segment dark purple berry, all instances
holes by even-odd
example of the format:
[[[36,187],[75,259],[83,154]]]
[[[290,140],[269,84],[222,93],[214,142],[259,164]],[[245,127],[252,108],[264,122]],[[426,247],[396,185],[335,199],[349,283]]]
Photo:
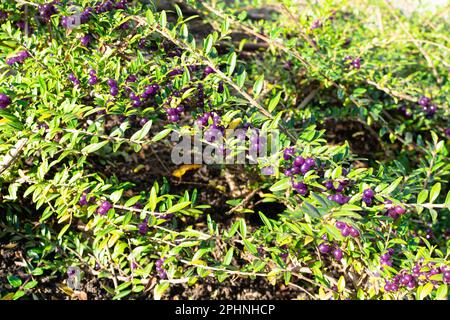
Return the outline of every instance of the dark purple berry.
[[[336,260],[339,261],[343,258],[343,253],[341,249],[339,248],[335,248],[337,249],[333,250],[333,255]]]
[[[349,236],[350,234],[350,228],[345,228],[341,230],[341,235],[345,237]]]
[[[427,107],[430,103],[431,101],[432,100],[425,96],[423,96],[418,100],[418,104],[424,107]]]
[[[318,247],[319,251],[324,254],[329,253],[331,249],[331,248],[328,244],[324,243],[321,243]]]
[[[367,190],[366,188],[363,192],[363,196],[366,198],[373,198],[374,194],[373,190],[369,188]]]

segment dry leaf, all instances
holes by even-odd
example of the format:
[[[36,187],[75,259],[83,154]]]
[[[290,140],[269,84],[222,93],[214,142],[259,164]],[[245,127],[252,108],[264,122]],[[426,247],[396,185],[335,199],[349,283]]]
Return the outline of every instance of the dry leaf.
[[[172,172],[172,174],[173,176],[178,178],[181,179],[182,177],[186,172],[199,169],[202,166],[198,164],[186,164],[188,165],[183,165]]]

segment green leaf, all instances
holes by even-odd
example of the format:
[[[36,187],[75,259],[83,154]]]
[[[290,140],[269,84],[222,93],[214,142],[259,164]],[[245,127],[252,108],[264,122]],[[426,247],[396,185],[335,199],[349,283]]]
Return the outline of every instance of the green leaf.
[[[136,132],[131,136],[130,140],[134,142],[142,141],[145,136],[147,135],[150,130],[152,125],[152,121],[151,120],[146,123],[145,124],[141,129]]]
[[[403,177],[400,177],[396,179],[390,186],[383,190],[384,195],[385,194],[389,194],[394,191],[403,179]]]
[[[306,201],[304,201],[303,206],[302,205],[303,210],[307,213],[313,218],[319,218],[321,215],[319,211],[311,204]]]
[[[173,129],[169,128],[163,130],[157,134],[152,138],[152,142],[156,142],[166,137],[172,130]]]
[[[119,189],[121,190],[118,190],[114,192],[110,195],[110,199],[113,203],[117,203],[120,199],[124,190],[123,189]]]
[[[291,185],[291,179],[288,177],[278,181],[270,187],[270,191],[274,192],[284,190],[290,187]]]
[[[157,203],[157,199],[156,188],[154,187],[152,187],[150,194],[149,201],[150,211],[155,211]]]
[[[213,44],[213,38],[211,34],[210,35],[209,34],[205,40],[204,47],[205,54],[208,55],[210,52],[212,48]]]
[[[260,217],[263,222],[268,228],[271,232],[272,230],[272,225],[270,221],[262,212],[258,212]]]
[[[15,300],[19,299],[20,298],[25,295],[25,292],[21,290],[19,291],[17,291],[14,295],[12,299]]]
[[[162,282],[156,285],[154,289],[154,299],[156,300],[160,300],[165,291],[169,288],[170,284],[171,283],[164,281],[166,282]]]
[[[228,75],[230,75],[231,76],[235,69],[237,60],[237,54],[234,52],[232,52],[229,56],[227,61],[228,67]]]
[[[429,283],[426,283],[422,288],[422,289],[419,294],[419,300],[422,300],[426,298],[432,291],[434,287],[433,284]]]
[[[435,185],[431,188],[430,195],[430,203],[433,203],[439,195],[441,188],[441,183],[437,182],[439,183],[433,184]]]
[[[231,247],[227,252],[224,259],[223,264],[225,265],[229,265],[231,263],[233,256],[233,248]]]
[[[237,76],[236,82],[239,88],[242,88],[244,86],[247,74],[247,73],[245,70]]]
[[[185,202],[179,203],[173,206],[166,211],[166,213],[172,213],[177,212],[183,209],[191,204],[191,201],[187,201]]]
[[[344,276],[340,276],[340,277],[337,284],[338,290],[338,292],[343,293],[345,289],[345,285],[346,285]]]
[[[59,239],[63,238],[62,237],[69,228],[70,226],[70,224],[68,224],[64,226],[60,231],[57,237]]]
[[[334,239],[340,240],[344,239],[343,238],[339,230],[334,226],[327,224],[324,225],[324,226],[327,231],[327,233],[331,235]]]
[[[254,84],[253,89],[253,94],[254,96],[258,96],[260,94],[263,87],[264,81],[264,75],[260,75]]]
[[[101,142],[92,144],[87,146],[80,151],[84,154],[87,154],[92,153],[100,149],[107,144],[108,144],[108,141],[103,141]]]
[[[161,11],[160,16],[159,23],[162,29],[164,29],[166,27],[167,23],[167,16],[165,11],[163,11],[165,10]]]
[[[427,199],[428,197],[428,190],[424,189],[419,193],[417,200],[417,203],[420,204],[424,203]]]
[[[435,301],[436,300],[447,300],[448,290],[448,285],[446,284],[442,284],[438,289],[436,293]]]
[[[131,290],[127,290],[123,291],[116,295],[111,299],[115,300],[119,300],[124,297],[128,295],[133,291]]]
[[[432,208],[429,208],[430,216],[431,214],[432,222],[433,224],[437,222],[437,218],[438,214],[436,210]]]
[[[279,102],[281,97],[281,92],[282,94],[281,90],[276,96],[272,98],[270,102],[269,101],[268,111],[271,112],[275,109]]]
[[[10,285],[15,288],[20,287],[22,284],[22,280],[19,278],[15,276],[8,276],[7,279]]]
[[[258,252],[256,246],[246,239],[243,239],[244,244],[245,246],[248,250],[249,251],[253,254],[256,255]]]
[[[29,282],[25,284],[23,288],[26,290],[28,290],[33,288],[39,283],[35,280],[33,280],[29,281]]]
[[[240,219],[239,222],[239,230],[241,234],[242,238],[246,238],[247,234],[247,228],[246,223],[244,219]]]

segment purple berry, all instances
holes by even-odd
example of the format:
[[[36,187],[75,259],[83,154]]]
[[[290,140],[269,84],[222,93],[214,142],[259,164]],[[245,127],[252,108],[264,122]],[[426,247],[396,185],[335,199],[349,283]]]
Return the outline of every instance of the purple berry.
[[[206,75],[210,75],[208,74],[214,73],[214,71],[211,67],[207,66],[204,70],[204,74]]]
[[[112,87],[110,88],[117,87],[117,81],[114,79],[108,79],[107,82],[108,86]]]
[[[406,286],[408,287],[406,288],[413,290],[411,289],[415,289],[416,285],[414,281],[410,281]]]
[[[331,180],[327,180],[329,181],[326,181],[324,185],[327,189],[327,190],[331,190],[334,189],[333,182]]]
[[[119,91],[120,90],[116,87],[111,87],[110,90],[110,94],[113,96],[117,96],[117,95]]]
[[[83,46],[86,47],[87,47],[90,41],[90,36],[88,35],[86,35],[82,37],[80,41]]]
[[[350,227],[349,230],[350,235],[355,238],[358,237],[359,237],[360,233],[359,232],[356,228],[352,227]]]
[[[143,235],[147,234],[148,230],[148,228],[147,223],[140,223],[138,226],[138,230],[141,235]]]
[[[366,198],[370,198],[369,199],[373,198],[374,194],[373,190],[369,188],[367,190],[366,188],[363,192],[363,196]]]
[[[11,104],[11,100],[8,96],[4,94],[0,94],[0,109],[4,109],[10,105]]]
[[[343,222],[339,221],[338,220],[335,224],[335,225],[338,229],[342,230],[346,228],[347,228],[347,224]]]
[[[324,243],[321,243],[318,247],[319,251],[324,254],[329,253],[331,249],[331,248],[328,244]]]
[[[308,164],[304,163],[305,164],[301,165],[300,169],[302,174],[306,174],[310,169],[310,166]]]
[[[98,81],[98,80],[97,76],[93,75],[95,76],[91,76],[88,80],[88,84],[91,85],[95,85]]]
[[[315,165],[315,160],[312,158],[310,157],[305,160],[305,164],[306,164],[310,167],[316,166]]]
[[[335,248],[337,249],[333,250],[333,255],[336,260],[339,261],[343,258],[343,253],[341,249],[339,248]]]
[[[283,159],[287,161],[288,160],[293,156],[295,152],[294,150],[295,149],[291,147],[286,149],[283,152]]]
[[[345,237],[349,236],[350,234],[350,228],[347,227],[347,228],[342,229],[341,231],[341,235]]]
[[[418,100],[418,104],[422,106],[426,107],[430,104],[431,100],[431,99],[425,96],[423,96]]]
[[[399,215],[401,215],[405,213],[406,211],[403,207],[399,206],[395,206],[394,209],[395,213]]]

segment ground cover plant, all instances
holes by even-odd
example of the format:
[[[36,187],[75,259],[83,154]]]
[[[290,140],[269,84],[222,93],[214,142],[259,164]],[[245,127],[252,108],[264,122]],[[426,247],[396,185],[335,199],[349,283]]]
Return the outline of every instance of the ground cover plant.
[[[62,0],[58,1],[16,0],[0,3],[0,299],[448,299],[450,210],[449,5],[443,5],[432,11],[418,5],[399,6],[397,2],[380,0],[310,1],[283,0],[193,1]],[[190,146],[194,140],[199,147],[180,160],[181,141]],[[194,160],[207,149],[214,157]]]

